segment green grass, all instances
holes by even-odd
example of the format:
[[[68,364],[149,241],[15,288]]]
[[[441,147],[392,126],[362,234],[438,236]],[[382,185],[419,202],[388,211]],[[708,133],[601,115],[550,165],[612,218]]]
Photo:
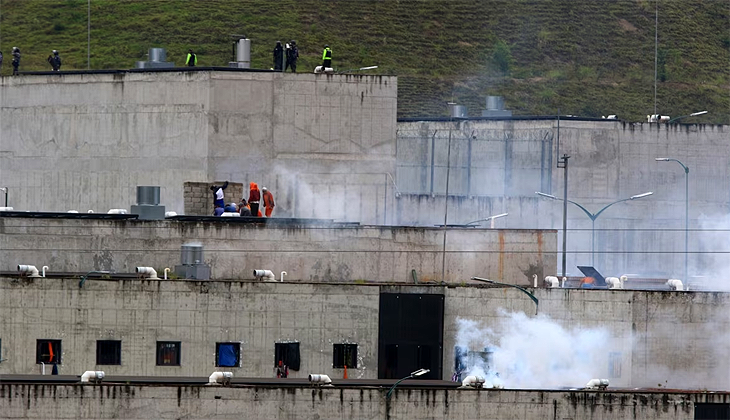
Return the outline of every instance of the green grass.
[[[244,34],[253,40],[252,67],[271,68],[271,50],[277,40],[296,39],[300,47],[299,71],[309,71],[320,62],[322,45],[329,43],[333,50],[335,67],[341,70],[379,64],[378,73],[399,75],[399,117],[446,115],[445,101],[454,100],[467,106],[471,115],[479,115],[487,95],[505,95],[506,105],[517,115],[554,114],[559,107],[562,113],[594,117],[613,113],[626,120],[643,120],[654,108],[654,0],[357,0],[245,1],[221,0],[91,0],[91,65],[92,69],[132,68],[136,61],[145,60],[149,47],[166,47],[169,59],[181,65],[189,47],[198,53],[200,66],[225,66],[231,58],[231,34]],[[659,47],[662,52],[662,76],[657,92],[659,113],[675,116],[706,109],[711,112],[692,121],[730,124],[730,2],[723,0],[660,0],[659,5]],[[20,46],[23,54],[21,71],[49,69],[45,59],[53,48],[61,51],[65,69],[87,68],[87,0],[0,0],[0,50],[6,54],[2,74],[10,74],[10,47]]]

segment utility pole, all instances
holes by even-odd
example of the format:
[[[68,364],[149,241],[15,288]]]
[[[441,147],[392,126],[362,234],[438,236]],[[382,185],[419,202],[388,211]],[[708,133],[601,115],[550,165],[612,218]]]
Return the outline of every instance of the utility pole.
[[[87,0],[87,69],[90,69],[90,1],[92,0]]]
[[[562,277],[566,277],[566,264],[567,242],[567,207],[568,201],[567,197],[568,187],[568,159],[571,157],[565,154],[558,160],[557,167],[564,169],[564,184],[563,227],[562,256]]]

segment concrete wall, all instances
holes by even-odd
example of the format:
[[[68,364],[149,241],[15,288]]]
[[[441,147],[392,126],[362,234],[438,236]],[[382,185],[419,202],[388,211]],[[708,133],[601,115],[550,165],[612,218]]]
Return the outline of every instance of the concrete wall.
[[[675,420],[694,419],[695,403],[728,403],[728,394],[688,393],[529,391],[413,390],[401,385],[387,405],[384,398],[385,390],[368,388],[328,388],[314,389],[307,387],[240,387],[230,388],[195,386],[52,385],[7,385],[0,386],[0,409],[7,418],[40,419],[92,418],[147,419],[207,418],[238,419],[245,413],[245,417],[260,419],[416,419],[447,418],[496,420],[511,419],[534,419]]]
[[[162,202],[170,211],[183,212],[183,182],[210,182],[225,179],[247,185],[252,181],[270,188],[277,199],[277,213],[288,216],[348,219],[366,223],[382,222],[385,205],[384,179],[395,170],[395,127],[397,78],[384,76],[324,75],[260,72],[183,71],[177,72],[84,73],[0,78],[0,179],[10,190],[10,205],[20,210],[53,211],[123,208],[135,203],[136,185],[160,185]]]
[[[15,271],[18,264],[46,265],[59,272],[86,272],[92,270],[107,270],[132,274],[136,266],[151,266],[160,270],[180,263],[180,246],[189,242],[199,242],[204,246],[204,261],[211,266],[213,279],[252,279],[253,269],[270,269],[277,273],[287,271],[287,281],[371,281],[412,282],[411,270],[415,270],[421,281],[444,279],[448,282],[460,282],[476,275],[514,283],[528,284],[533,273],[541,275],[555,271],[556,233],[551,231],[462,229],[447,229],[444,255],[444,229],[328,224],[277,223],[275,218],[265,224],[237,223],[219,219],[207,222],[153,221],[115,221],[68,219],[36,219],[0,217],[0,270]]]
[[[599,346],[576,350],[595,354],[595,365],[586,367],[577,380],[560,377],[556,383],[540,382],[535,388],[580,387],[592,377],[609,377],[612,387],[638,387],[724,390],[730,388],[730,362],[726,356],[730,316],[726,309],[730,301],[730,295],[717,293],[687,293],[561,289],[538,289],[534,292],[540,303],[540,316],[535,318],[535,304],[517,289],[428,285],[398,286],[240,282],[146,281],[129,279],[87,280],[82,289],[77,279],[2,279],[0,283],[0,330],[3,361],[0,365],[0,374],[38,373],[34,350],[38,339],[62,339],[63,352],[60,374],[78,374],[90,369],[102,369],[109,375],[206,376],[215,368],[215,342],[241,342],[242,366],[232,370],[237,377],[273,377],[274,343],[278,341],[300,341],[303,367],[291,377],[305,377],[310,373],[324,373],[341,379],[344,371],[332,368],[333,343],[358,343],[358,370],[348,370],[350,378],[377,379],[379,303],[379,293],[433,293],[445,295],[443,379],[451,379],[459,318],[471,321],[496,333],[495,346],[506,346],[516,328],[532,329],[526,323],[539,320],[553,330],[553,326],[586,333],[593,329],[606,329],[611,338]],[[95,340],[122,340],[122,366],[95,366]],[[159,367],[155,365],[155,341],[182,341],[181,367]],[[529,342],[523,344],[524,358],[536,358],[559,350],[544,342]],[[504,324],[512,312],[528,314],[519,326]],[[618,354],[618,375],[610,376],[608,356]],[[516,385],[515,373],[501,371],[507,387]],[[509,364],[499,359],[497,366]]]
[[[569,198],[595,213],[611,202],[652,190],[653,196],[615,205],[600,216],[595,223],[595,266],[606,275],[636,273],[649,277],[684,277],[685,173],[676,162],[656,162],[655,157],[672,157],[689,166],[689,251],[689,275],[721,278],[725,284],[716,287],[723,290],[730,288],[721,258],[726,244],[712,232],[697,230],[729,226],[724,217],[730,207],[728,127],[716,125],[679,125],[628,123],[617,121],[560,120],[560,148],[558,152],[556,120],[515,120],[507,121],[468,120],[451,122],[445,121],[398,122],[398,187],[402,194],[396,201],[395,224],[431,223],[435,220],[443,221],[448,139],[451,134],[451,152],[449,194],[449,223],[462,223],[509,211],[510,216],[497,221],[499,227],[542,228],[562,229],[562,206],[560,202],[537,197],[536,190],[563,197],[563,170],[556,167],[557,154],[569,154]],[[591,221],[578,207],[570,204],[568,210],[568,273],[578,275],[576,265],[591,265]],[[434,181],[431,189],[432,157]]]

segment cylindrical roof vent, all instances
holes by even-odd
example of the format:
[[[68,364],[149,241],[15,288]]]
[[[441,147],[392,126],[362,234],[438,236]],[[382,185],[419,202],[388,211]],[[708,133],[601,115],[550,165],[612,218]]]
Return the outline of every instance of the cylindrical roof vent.
[[[182,245],[181,250],[181,265],[194,265],[203,264],[203,248],[202,244],[197,244],[192,243],[188,244]]]
[[[160,201],[160,186],[137,186],[137,205],[159,205]]]
[[[236,50],[236,61],[243,64],[238,68],[250,68],[250,64],[251,58],[250,59],[251,51],[251,40],[243,38],[237,41]]]
[[[454,104],[455,105],[451,105],[451,117],[456,118],[466,118],[467,116],[467,111],[466,106],[462,105],[458,105]]]
[[[489,110],[503,110],[504,108],[504,98],[500,96],[487,96],[486,101],[486,109]]]
[[[154,62],[165,62],[166,60],[166,50],[163,48],[150,48],[148,52],[149,54],[149,61]]]

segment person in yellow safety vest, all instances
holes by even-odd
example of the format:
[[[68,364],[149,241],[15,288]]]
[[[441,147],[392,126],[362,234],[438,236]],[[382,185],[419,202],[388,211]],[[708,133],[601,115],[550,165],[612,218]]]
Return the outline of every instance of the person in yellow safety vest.
[[[197,57],[195,53],[194,53],[192,49],[189,49],[189,51],[187,55],[186,64],[188,66],[193,67],[197,65]]]
[[[332,67],[331,63],[332,59],[332,51],[329,47],[329,45],[325,45],[322,58],[323,60],[322,70],[323,72],[326,68],[330,68]]]

